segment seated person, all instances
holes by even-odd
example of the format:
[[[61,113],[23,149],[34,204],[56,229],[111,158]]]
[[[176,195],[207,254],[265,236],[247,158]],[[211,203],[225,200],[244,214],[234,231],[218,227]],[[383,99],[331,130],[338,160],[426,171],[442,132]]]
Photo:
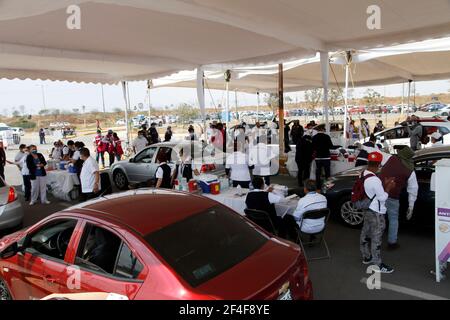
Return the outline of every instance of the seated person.
[[[246,201],[246,205],[248,209],[264,211],[268,213],[276,229],[278,230],[281,222],[281,218],[277,216],[277,215],[274,203],[275,204],[280,202],[285,198],[272,192],[273,188],[269,187],[266,192],[263,190],[264,186],[264,182],[263,178],[259,177],[255,177],[252,182],[254,189],[247,194]]]
[[[320,232],[324,229],[325,225],[325,218],[317,219],[305,219],[302,224],[302,218],[304,213],[308,211],[327,208],[327,200],[325,196],[316,192],[316,181],[312,180],[306,180],[304,188],[305,196],[299,200],[297,207],[293,214],[294,218],[299,226],[301,226],[301,230],[303,233],[312,234]]]

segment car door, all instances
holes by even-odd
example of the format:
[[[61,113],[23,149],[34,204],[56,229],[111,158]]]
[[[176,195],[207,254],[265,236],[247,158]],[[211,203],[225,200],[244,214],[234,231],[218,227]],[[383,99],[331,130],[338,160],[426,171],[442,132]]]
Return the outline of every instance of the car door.
[[[141,151],[127,166],[127,172],[129,180],[133,182],[142,182],[146,181],[150,179],[150,173],[154,157],[156,156],[157,147],[148,147]]]
[[[19,246],[24,246],[25,250],[17,255],[17,262],[9,269],[11,288],[14,298],[19,300],[40,299],[52,293],[59,292],[61,288],[57,282],[65,282],[65,269],[68,265],[65,260],[68,244],[71,240],[74,231],[79,222],[77,219],[54,219],[47,222],[31,232],[19,242]],[[57,242],[60,234],[64,234],[64,246],[67,245],[61,252],[58,248]]]
[[[115,228],[91,221],[86,220],[74,259],[74,267],[78,269],[80,273],[80,281],[78,287],[67,288],[67,293],[105,292],[118,294],[126,296],[131,300],[135,297],[142,285],[146,277],[147,270],[141,259],[133,248],[132,243],[136,243],[137,239],[127,231],[121,230],[118,232]]]
[[[161,153],[165,153],[167,156],[167,163],[173,171],[175,169],[177,156],[175,155],[174,154],[174,149],[171,147],[160,147],[157,152],[158,155]],[[151,169],[151,178],[154,178],[157,170],[160,164],[157,160],[158,156],[156,156],[152,164]]]

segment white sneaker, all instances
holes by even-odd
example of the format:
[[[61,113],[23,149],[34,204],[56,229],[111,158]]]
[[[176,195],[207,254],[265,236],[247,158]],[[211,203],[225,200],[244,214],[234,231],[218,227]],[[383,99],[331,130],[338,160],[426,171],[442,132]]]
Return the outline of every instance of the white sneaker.
[[[31,206],[35,205],[35,202],[32,201],[28,204]]]
[[[42,203],[47,205],[52,203],[51,202],[47,200],[48,201],[46,201]]]

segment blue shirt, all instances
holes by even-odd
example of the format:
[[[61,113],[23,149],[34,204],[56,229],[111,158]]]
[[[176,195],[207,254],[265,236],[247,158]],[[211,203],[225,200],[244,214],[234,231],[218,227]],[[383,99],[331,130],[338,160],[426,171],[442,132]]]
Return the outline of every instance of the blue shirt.
[[[38,165],[42,163],[40,162],[39,158],[34,158],[33,160],[37,167],[35,175],[38,176],[43,176],[43,172],[42,167],[41,169]]]

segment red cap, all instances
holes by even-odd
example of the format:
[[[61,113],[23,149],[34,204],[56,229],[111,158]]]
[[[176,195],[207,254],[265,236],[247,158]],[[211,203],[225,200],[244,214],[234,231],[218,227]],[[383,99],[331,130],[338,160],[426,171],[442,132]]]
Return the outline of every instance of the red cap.
[[[370,162],[374,162],[381,163],[383,159],[383,155],[381,153],[377,152],[373,152],[368,155],[368,161]]]

